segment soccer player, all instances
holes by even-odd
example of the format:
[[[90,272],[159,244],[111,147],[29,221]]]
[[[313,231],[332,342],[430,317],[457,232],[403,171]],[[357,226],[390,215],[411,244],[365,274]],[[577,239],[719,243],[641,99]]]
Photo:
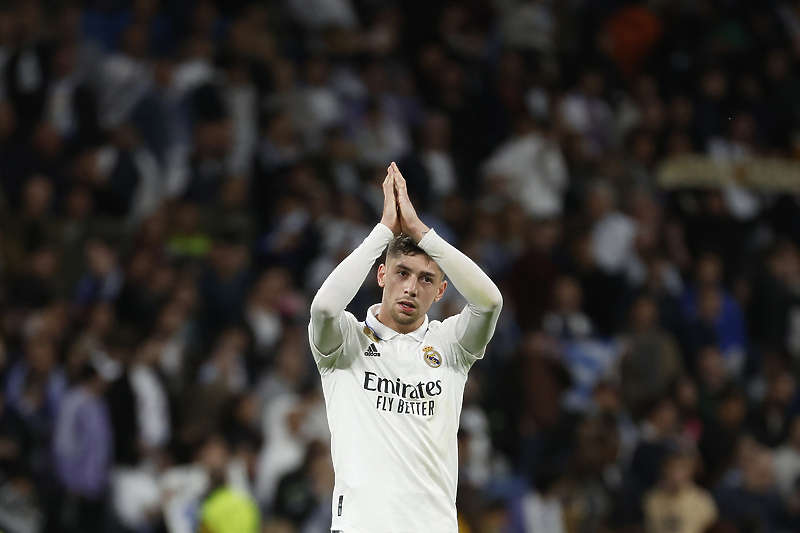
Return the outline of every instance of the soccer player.
[[[332,455],[335,472],[332,531],[346,533],[456,533],[458,529],[455,502],[458,476],[457,433],[467,373],[474,362],[482,356],[493,333],[502,305],[501,291],[477,265],[421,222],[408,198],[406,182],[393,162],[383,183],[384,205],[382,218],[363,243],[339,264],[320,288],[311,305],[310,344],[321,376],[332,440]],[[377,279],[383,290],[382,302],[371,307],[362,323],[345,309],[388,244],[386,262],[379,267]],[[431,305],[442,297],[448,285],[447,276],[469,303],[460,314],[442,321],[429,321],[426,314]]]

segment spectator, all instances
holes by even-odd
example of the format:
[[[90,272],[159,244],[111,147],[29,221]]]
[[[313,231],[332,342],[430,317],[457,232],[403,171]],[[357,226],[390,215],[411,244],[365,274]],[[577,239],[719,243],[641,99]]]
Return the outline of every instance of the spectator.
[[[759,529],[768,533],[780,530],[782,520],[781,501],[775,486],[773,459],[771,452],[758,446],[753,452],[753,456],[742,464],[742,478],[741,485],[732,487],[723,487],[716,490],[715,495],[721,517],[733,520],[740,529],[750,523]]]
[[[100,301],[113,302],[118,296],[123,287],[124,277],[118,262],[117,252],[111,245],[98,239],[93,239],[87,242],[84,249],[88,271],[80,279],[76,287],[74,299],[79,308],[84,309],[91,304]]]
[[[641,433],[641,441],[634,454],[631,465],[631,473],[637,479],[642,490],[646,491],[655,485],[660,476],[660,468],[662,461],[672,453],[680,451],[681,444],[678,432],[678,411],[673,399],[666,396],[654,402],[651,408],[647,410],[646,417],[640,425]]]
[[[114,445],[111,419],[103,394],[107,384],[94,368],[86,367],[82,373],[80,380],[66,395],[57,417],[53,441],[53,452],[59,480],[67,490],[66,510],[70,508],[73,518],[67,525],[68,531],[100,532],[105,530],[106,508],[105,498],[113,456]]]
[[[621,371],[623,396],[627,407],[634,417],[639,417],[643,412],[644,406],[656,399],[664,396],[676,382],[683,368],[679,347],[676,339],[668,332],[659,328],[658,310],[653,300],[648,297],[639,297],[631,308],[630,334],[626,340],[627,348],[623,355]]]
[[[606,89],[606,81],[603,75],[599,70],[592,68],[587,68],[581,74],[577,85],[564,97],[559,106],[560,118],[568,128],[580,137],[583,151],[594,158],[599,157],[610,145],[612,136],[613,118],[613,113],[610,106],[603,98]]]
[[[634,243],[638,229],[636,222],[632,219],[618,210],[616,193],[606,181],[597,180],[588,191],[585,200],[587,213],[592,223],[591,238],[593,255],[598,267],[605,273],[611,275],[627,275],[635,259]]]
[[[0,394],[0,475],[2,475],[3,482],[7,482],[15,477],[28,475],[31,470],[30,454],[32,434],[20,416],[7,408],[5,398]]]
[[[36,440],[40,446],[50,440],[57,415],[68,385],[64,371],[57,362],[56,345],[54,340],[44,335],[35,335],[26,340],[24,358],[17,362],[9,371],[7,377],[5,398],[9,408],[17,413],[36,436]],[[33,452],[41,453],[40,449]]]
[[[538,328],[546,310],[551,307],[552,297],[550,287],[552,287],[561,269],[555,259],[556,248],[559,244],[560,228],[557,221],[551,219],[538,222],[532,226],[529,235],[530,243],[527,249],[512,264],[506,280],[509,296],[514,303],[517,322],[522,329]]]
[[[690,327],[689,351],[695,354],[699,344],[704,345],[709,341],[717,343],[723,354],[726,365],[731,375],[737,378],[743,374],[747,347],[746,330],[743,313],[739,304],[732,294],[722,286],[723,276],[723,265],[718,254],[707,253],[697,259],[695,267],[695,286],[688,289],[684,294],[682,303],[685,317],[689,322],[696,321]],[[699,336],[705,340],[694,340]],[[717,339],[711,339],[712,333]],[[701,328],[706,328],[703,333]]]
[[[137,426],[137,436],[136,441],[141,450],[141,456],[145,458],[154,457],[158,460],[159,454],[165,451],[171,437],[171,408],[166,389],[156,369],[157,362],[163,348],[160,342],[153,339],[148,339],[141,345],[134,357],[130,372],[130,381],[135,401]]]
[[[513,198],[520,201],[528,215],[537,218],[555,217],[561,215],[563,208],[563,194],[567,185],[567,169],[565,160],[558,146],[554,144],[536,128],[531,118],[523,117],[516,120],[515,137],[500,146],[485,164],[483,171],[487,187],[491,191],[505,199]]]
[[[798,481],[800,478],[800,415],[796,415],[792,421],[790,428],[789,436],[785,443],[775,451],[774,466],[777,485],[782,497],[787,500],[795,494],[799,488]]]
[[[786,370],[779,370],[768,379],[767,390],[758,407],[751,410],[747,426],[752,435],[761,443],[769,447],[774,448],[785,441],[789,435],[791,422],[791,407],[797,397],[797,385],[794,376]]]
[[[594,333],[594,328],[588,316],[582,312],[583,298],[582,290],[578,282],[574,278],[563,276],[555,281],[553,289],[553,309],[543,316],[543,325],[546,332],[551,336],[560,340],[582,340],[590,338]]]
[[[717,407],[712,420],[707,422],[699,443],[699,449],[706,466],[706,474],[710,485],[720,480],[722,476],[731,466],[734,462],[736,447],[743,432],[743,424],[747,411],[746,400],[740,391],[731,386],[722,391],[717,399]]]
[[[666,457],[661,463],[662,475],[660,484],[645,495],[644,506],[646,529],[648,533],[671,532],[694,533],[704,532],[717,518],[717,507],[711,494],[694,483],[695,458],[689,455],[675,454]]]
[[[285,475],[278,484],[275,506],[276,515],[290,521],[299,530],[317,529],[321,530],[329,526],[326,522],[330,520],[330,507],[325,501],[328,492],[333,489],[333,471],[327,446],[315,440],[309,444],[304,462],[301,468]]]
[[[255,502],[249,495],[227,485],[225,479],[229,451],[223,439],[215,438],[207,442],[202,451],[209,475],[209,491],[201,506],[200,515],[200,531],[211,533],[258,533],[260,529],[260,514]]]

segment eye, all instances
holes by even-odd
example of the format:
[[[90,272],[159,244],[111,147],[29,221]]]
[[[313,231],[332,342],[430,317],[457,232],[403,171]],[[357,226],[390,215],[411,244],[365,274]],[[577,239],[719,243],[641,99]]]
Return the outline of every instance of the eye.
[[[428,283],[432,283],[432,282],[431,278],[427,277],[428,276],[424,276],[420,279],[424,282]]]
[[[407,274],[406,271],[402,270],[398,270],[398,275],[402,277],[403,277]]]

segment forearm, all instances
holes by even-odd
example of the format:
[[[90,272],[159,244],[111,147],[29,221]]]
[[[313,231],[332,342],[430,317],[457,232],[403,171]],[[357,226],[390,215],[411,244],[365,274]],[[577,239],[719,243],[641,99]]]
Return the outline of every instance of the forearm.
[[[469,304],[459,319],[457,332],[460,344],[464,349],[473,354],[480,352],[485,347],[492,335],[502,307],[502,296],[499,289],[484,271],[468,257],[436,234],[434,230],[428,230],[419,241],[419,245],[441,268],[456,288]]]
[[[340,326],[340,318],[346,307],[355,296],[375,262],[380,256],[393,236],[392,232],[386,225],[378,224],[361,244],[335,268],[319,289],[311,305],[311,326],[313,341],[317,349],[324,354],[329,354],[336,350],[344,341]]]

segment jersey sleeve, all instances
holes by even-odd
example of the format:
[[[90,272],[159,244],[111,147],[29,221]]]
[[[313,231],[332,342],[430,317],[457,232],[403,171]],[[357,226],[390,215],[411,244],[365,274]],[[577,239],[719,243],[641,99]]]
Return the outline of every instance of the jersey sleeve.
[[[358,330],[358,321],[351,313],[344,311],[339,318],[339,324],[343,339],[339,347],[329,354],[324,354],[318,349],[313,341],[313,334],[311,324],[309,324],[309,344],[315,362],[320,373],[324,375],[335,369],[347,366],[352,358],[352,354],[355,353],[351,346]]]
[[[392,230],[379,223],[358,247],[335,268],[322,285],[311,303],[310,314],[309,340],[314,349],[322,354],[334,354],[343,343],[343,329],[345,308],[354,297],[369,273],[374,263],[380,256],[393,236]]]
[[[439,327],[439,334],[445,341],[450,348],[450,355],[453,366],[466,376],[472,366],[476,361],[484,356],[486,347],[485,346],[475,353],[469,351],[463,347],[459,339],[458,332],[465,326],[458,324],[464,322],[462,316],[464,312],[468,312],[469,306],[466,306],[462,313],[449,317],[442,322]]]
[[[436,234],[434,230],[430,230],[419,242],[419,246],[439,265],[458,291],[467,300],[468,304],[457,317],[453,329],[459,346],[468,354],[467,359],[475,360],[483,356],[486,346],[493,335],[503,302],[501,292],[485,272],[468,257]]]

